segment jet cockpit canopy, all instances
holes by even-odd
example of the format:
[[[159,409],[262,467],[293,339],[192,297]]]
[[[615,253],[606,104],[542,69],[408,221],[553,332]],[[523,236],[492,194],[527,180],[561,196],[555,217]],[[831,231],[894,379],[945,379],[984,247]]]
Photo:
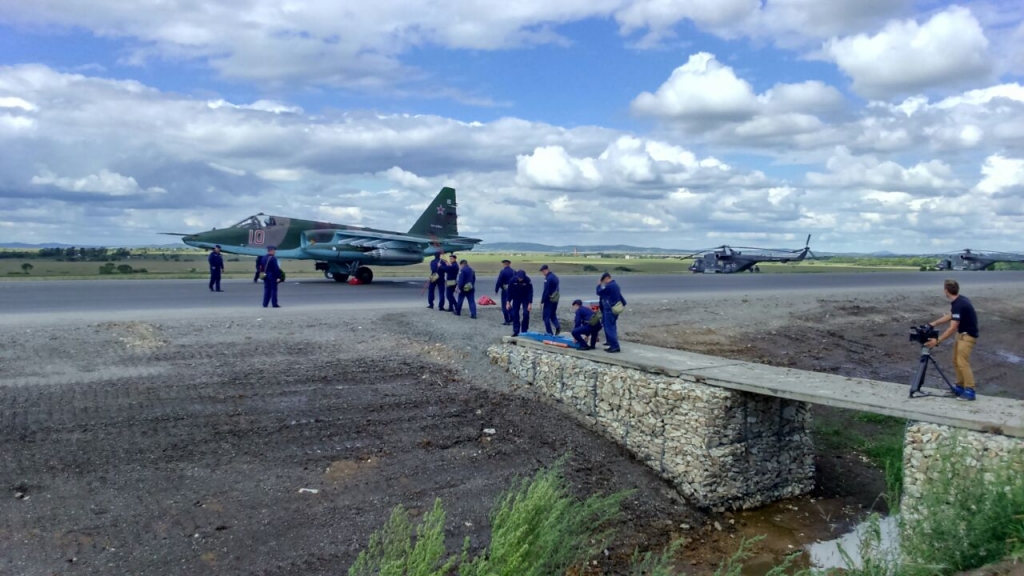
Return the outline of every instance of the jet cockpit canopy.
[[[254,215],[247,218],[241,221],[232,227],[236,228],[252,230],[258,230],[263,229],[264,225],[258,216]]]

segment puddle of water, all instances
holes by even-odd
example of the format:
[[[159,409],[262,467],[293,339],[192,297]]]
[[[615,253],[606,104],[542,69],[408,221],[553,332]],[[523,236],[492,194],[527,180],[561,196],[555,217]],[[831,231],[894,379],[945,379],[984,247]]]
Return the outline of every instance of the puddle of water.
[[[806,546],[812,566],[819,569],[842,568],[858,568],[862,567],[861,543],[871,526],[871,522],[864,522],[855,527],[854,530],[834,540],[820,542]],[[899,542],[898,516],[891,516],[879,519],[880,542],[878,543],[879,553],[893,558],[898,550]],[[840,547],[845,551],[853,565],[848,567],[840,552]]]

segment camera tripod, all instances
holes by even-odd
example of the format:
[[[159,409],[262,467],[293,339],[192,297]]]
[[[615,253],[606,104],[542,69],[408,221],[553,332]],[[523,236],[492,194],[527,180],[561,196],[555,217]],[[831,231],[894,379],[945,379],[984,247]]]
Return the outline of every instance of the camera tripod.
[[[952,394],[956,395],[954,386],[949,380],[943,372],[937,362],[931,355],[931,349],[925,346],[922,346],[919,365],[913,380],[911,380],[909,398],[933,396],[935,395],[921,390],[924,383],[929,362],[933,365],[940,375]]]

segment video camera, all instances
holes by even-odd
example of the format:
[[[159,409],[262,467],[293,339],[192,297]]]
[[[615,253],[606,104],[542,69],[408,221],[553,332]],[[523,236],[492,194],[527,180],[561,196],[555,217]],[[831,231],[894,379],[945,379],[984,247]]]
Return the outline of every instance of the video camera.
[[[939,331],[930,324],[923,324],[923,325],[911,327],[909,335],[909,341],[918,343],[923,345],[932,339],[938,339],[939,335]]]

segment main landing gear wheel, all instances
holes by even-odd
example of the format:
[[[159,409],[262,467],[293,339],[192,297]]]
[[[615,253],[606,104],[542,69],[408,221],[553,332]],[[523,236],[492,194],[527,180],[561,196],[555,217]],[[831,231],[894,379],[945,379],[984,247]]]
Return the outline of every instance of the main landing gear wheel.
[[[355,278],[360,282],[364,284],[368,284],[372,282],[373,278],[373,273],[371,269],[364,266],[357,269],[355,273]]]
[[[332,273],[331,276],[335,282],[342,283],[346,282],[350,276],[348,274],[340,273]]]

